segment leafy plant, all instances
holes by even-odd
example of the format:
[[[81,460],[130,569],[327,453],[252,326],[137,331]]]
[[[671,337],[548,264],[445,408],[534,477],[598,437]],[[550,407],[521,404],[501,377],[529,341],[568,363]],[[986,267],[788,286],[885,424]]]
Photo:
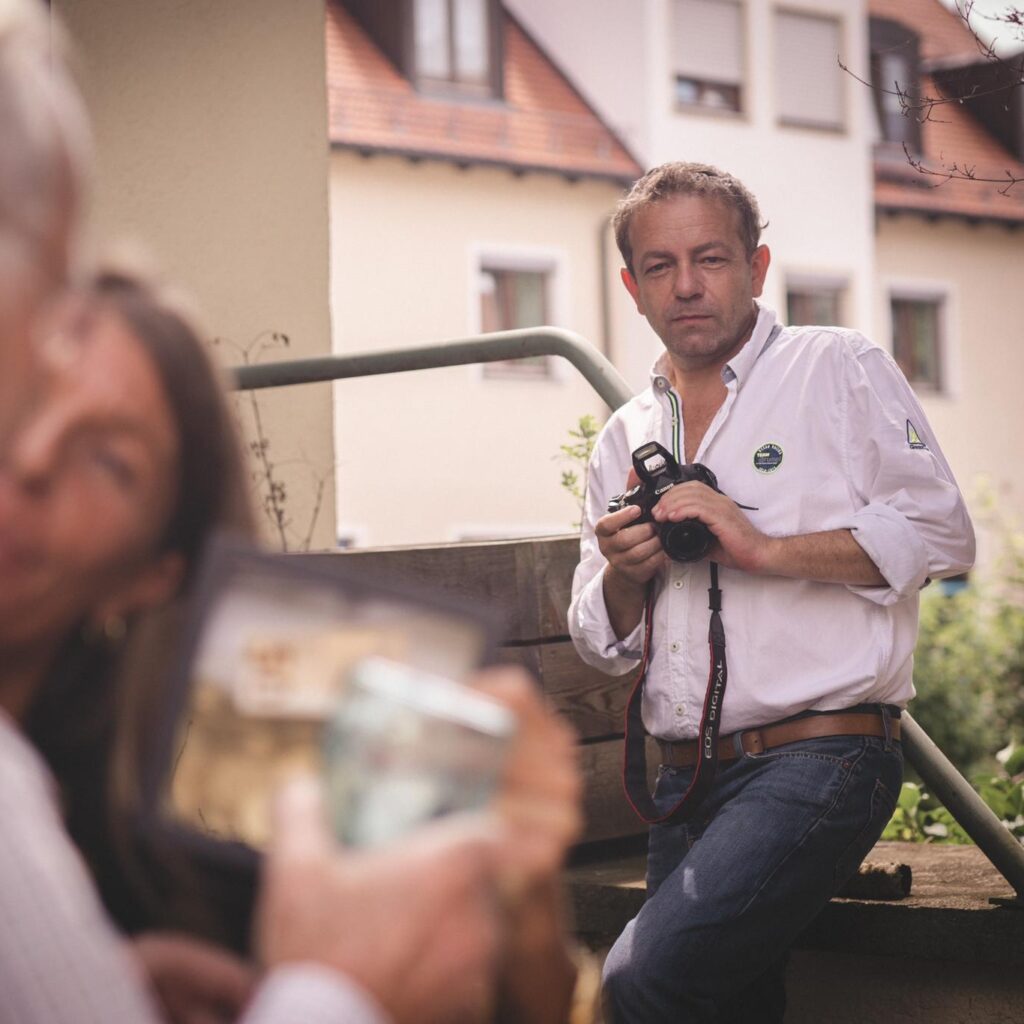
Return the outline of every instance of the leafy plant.
[[[922,600],[919,635],[915,654],[914,681],[918,694],[912,706],[914,716],[951,760],[966,774],[993,768],[995,752],[1006,742],[1006,737],[1024,738],[1024,534],[995,510],[993,499],[983,491],[977,501],[982,514],[1002,537],[1002,553],[993,571],[954,595],[945,596],[939,588],[931,587]]]
[[[573,524],[576,528],[580,527],[585,506],[585,502],[590,460],[600,427],[595,417],[588,413],[579,418],[576,429],[568,430],[571,441],[560,446],[561,461],[568,461],[575,467],[561,472],[561,486],[572,495],[579,505],[581,520]]]
[[[904,841],[962,845],[972,843],[971,839],[946,809],[916,783],[908,782],[902,786],[895,812],[882,835],[882,839]],[[977,773],[971,780],[973,786],[987,805],[1014,835],[1024,840],[1024,747],[1011,744],[997,755],[1002,764],[1001,771]]]

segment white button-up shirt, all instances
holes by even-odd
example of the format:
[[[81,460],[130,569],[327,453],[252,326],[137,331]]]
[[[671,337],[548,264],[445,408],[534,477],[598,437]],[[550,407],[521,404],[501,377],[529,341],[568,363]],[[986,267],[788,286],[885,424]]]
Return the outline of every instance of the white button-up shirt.
[[[696,458],[715,473],[722,491],[737,502],[757,509],[746,513],[755,527],[771,536],[790,536],[846,528],[870,557],[889,585],[866,587],[749,574],[723,567],[720,572],[729,669],[722,733],[764,725],[805,710],[834,710],[869,701],[904,706],[913,695],[912,656],[917,634],[919,590],[931,579],[965,572],[974,561],[974,534],[962,497],[914,394],[891,357],[854,330],[818,327],[780,327],[773,312],[762,306],[751,339],[722,370],[727,396],[701,442]],[[594,536],[594,523],[605,514],[609,497],[625,490],[633,450],[653,439],[681,457],[684,447],[681,400],[668,379],[667,354],[654,367],[651,386],[613,414],[598,439],[591,462],[579,565],[574,580],[568,627],[582,659],[607,673],[622,674],[637,666],[642,652],[642,624],[620,642],[611,628],[601,586],[605,561]],[[649,733],[661,739],[693,739],[697,733],[709,671],[707,560],[689,564],[670,562],[656,580],[653,633],[642,715]]]

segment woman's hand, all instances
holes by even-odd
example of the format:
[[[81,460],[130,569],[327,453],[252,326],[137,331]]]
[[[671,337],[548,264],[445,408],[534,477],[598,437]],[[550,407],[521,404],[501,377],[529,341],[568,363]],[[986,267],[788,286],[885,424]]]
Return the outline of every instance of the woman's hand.
[[[151,987],[171,1024],[227,1024],[236,1020],[252,991],[255,981],[255,972],[253,968],[229,951],[186,935],[168,932],[153,932],[140,935],[131,942],[133,952],[141,964]]]

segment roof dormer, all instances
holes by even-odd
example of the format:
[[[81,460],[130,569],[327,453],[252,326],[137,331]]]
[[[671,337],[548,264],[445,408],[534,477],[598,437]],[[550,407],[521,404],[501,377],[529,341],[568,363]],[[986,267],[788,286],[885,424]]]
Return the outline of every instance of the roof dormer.
[[[914,154],[921,153],[921,127],[919,117],[915,115],[915,103],[920,103],[920,41],[918,33],[898,21],[871,16],[869,26],[871,80],[879,139],[882,146],[890,145],[901,150],[904,145]]]
[[[499,0],[343,0],[343,4],[403,76],[424,93],[455,98],[501,99],[503,78],[502,58],[501,6]]]

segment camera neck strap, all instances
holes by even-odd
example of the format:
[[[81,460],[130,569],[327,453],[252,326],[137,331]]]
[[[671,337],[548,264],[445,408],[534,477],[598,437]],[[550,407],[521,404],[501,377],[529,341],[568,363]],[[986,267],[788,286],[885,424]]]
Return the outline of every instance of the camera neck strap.
[[[676,824],[690,819],[711,788],[717,768],[718,737],[727,679],[727,669],[724,626],[721,617],[722,593],[719,587],[717,562],[710,562],[709,607],[711,611],[708,636],[710,652],[709,676],[698,734],[697,760],[693,777],[681,799],[667,811],[658,810],[647,783],[646,731],[642,718],[642,699],[650,658],[654,602],[654,580],[648,584],[644,607],[644,643],[640,669],[629,698],[626,711],[623,778],[627,798],[635,813],[648,824]]]

